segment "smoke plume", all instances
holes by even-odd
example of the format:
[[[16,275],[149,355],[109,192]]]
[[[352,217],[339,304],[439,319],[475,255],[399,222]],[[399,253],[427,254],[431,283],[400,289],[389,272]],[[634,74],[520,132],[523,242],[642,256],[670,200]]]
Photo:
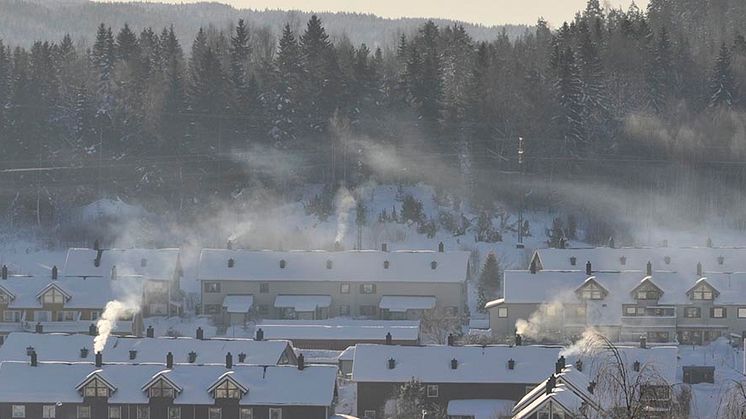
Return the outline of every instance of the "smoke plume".
[[[112,332],[116,327],[118,319],[128,314],[139,311],[139,305],[114,300],[108,302],[105,307],[105,309],[97,323],[98,333],[94,340],[94,353],[101,352],[104,348],[108,339]]]
[[[340,187],[335,198],[335,207],[337,214],[337,230],[335,238],[335,243],[342,243],[347,231],[350,212],[356,205],[356,200],[346,187]]]

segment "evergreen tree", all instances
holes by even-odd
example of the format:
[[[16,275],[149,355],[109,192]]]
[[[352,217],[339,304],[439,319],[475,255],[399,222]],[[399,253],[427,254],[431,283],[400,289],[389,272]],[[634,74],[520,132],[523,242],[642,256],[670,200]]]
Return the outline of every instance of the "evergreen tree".
[[[248,68],[250,55],[249,40],[249,31],[243,19],[239,19],[238,24],[235,29],[235,33],[231,38],[230,55],[231,81],[236,97],[236,106],[239,110],[239,114],[246,112],[249,100],[248,86],[249,76],[249,70]]]
[[[117,59],[128,62],[139,58],[139,46],[137,37],[133,31],[129,27],[126,22],[116,37],[115,51]]]
[[[565,154],[575,154],[580,150],[580,146],[585,142],[583,121],[584,107],[583,85],[580,76],[580,72],[576,62],[575,55],[570,46],[561,51],[557,44],[555,54],[557,58],[554,63],[556,77],[554,89],[559,109],[555,119],[558,124],[560,137],[563,141]]]
[[[723,43],[720,49],[715,65],[710,83],[710,106],[713,107],[723,106],[729,108],[734,105],[735,91],[735,84],[731,66],[731,53],[729,48]]]
[[[501,277],[500,267],[494,252],[490,252],[487,257],[481,271],[478,284],[478,310],[482,312],[486,311],[485,304],[492,299],[499,297],[501,293],[500,285],[501,283]]]
[[[285,148],[296,138],[298,129],[297,125],[298,109],[303,93],[302,82],[304,75],[300,54],[300,47],[294,33],[287,23],[283,30],[275,60],[274,88],[271,104],[271,110],[274,116],[271,123],[270,137],[274,140],[276,147]]]

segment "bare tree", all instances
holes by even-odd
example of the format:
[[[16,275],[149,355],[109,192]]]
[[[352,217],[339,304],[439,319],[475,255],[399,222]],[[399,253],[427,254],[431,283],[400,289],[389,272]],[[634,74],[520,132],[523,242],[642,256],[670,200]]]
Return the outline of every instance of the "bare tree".
[[[453,314],[441,309],[433,309],[425,311],[421,319],[421,328],[423,336],[428,343],[446,344],[449,335],[461,335],[461,327],[464,321],[463,316]]]

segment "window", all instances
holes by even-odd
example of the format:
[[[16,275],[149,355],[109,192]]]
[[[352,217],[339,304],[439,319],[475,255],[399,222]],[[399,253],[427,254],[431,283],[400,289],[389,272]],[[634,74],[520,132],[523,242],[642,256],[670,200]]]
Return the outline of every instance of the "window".
[[[367,283],[360,285],[360,293],[363,294],[375,294],[376,290],[376,288],[375,284]]]
[[[253,409],[251,408],[240,408],[239,413],[239,419],[252,419],[254,418],[253,413]]]
[[[42,417],[45,419],[51,419],[56,417],[55,414],[56,405],[44,405],[43,408],[42,413]]]
[[[167,412],[168,415],[167,419],[181,419],[181,408],[179,407],[169,406]]]
[[[222,409],[218,407],[210,407],[208,410],[208,419],[222,419]]]
[[[64,303],[64,295],[55,289],[48,290],[43,296],[43,304],[60,304]]]
[[[339,308],[339,315],[342,316],[347,316],[351,315],[351,310],[350,305],[340,305]]]
[[[692,295],[692,300],[713,300],[713,293],[711,289],[705,284],[700,284],[693,290]]]
[[[684,317],[687,318],[700,318],[701,316],[701,309],[698,307],[686,307],[684,310]]]
[[[499,318],[507,318],[508,316],[508,308],[506,307],[499,307],[497,311],[497,314]]]
[[[164,380],[160,379],[151,386],[149,390],[149,397],[154,398],[175,398],[175,389]]]
[[[5,305],[9,304],[10,300],[10,299],[8,295],[4,293],[0,293],[0,305]]]
[[[636,299],[641,300],[655,300],[659,299],[659,294],[657,291],[643,290],[641,291],[637,291],[636,295]]]
[[[110,406],[108,409],[108,415],[109,419],[121,419],[121,407],[119,406]]]
[[[638,307],[634,305],[624,305],[624,309],[623,307],[625,317],[626,316],[644,316],[645,314],[645,307]]]
[[[150,410],[149,406],[137,406],[137,419],[150,419]]]
[[[683,366],[683,382],[687,384],[714,383],[714,367],[702,366]]]
[[[269,411],[269,419],[282,419],[282,408],[270,408]]]
[[[25,405],[12,405],[12,418],[25,418]]]
[[[361,305],[359,308],[360,315],[363,316],[375,316],[377,311],[377,307],[374,305]]]
[[[3,313],[3,322],[20,322],[22,316],[20,311],[12,310],[5,310]]]
[[[723,307],[713,307],[711,310],[711,318],[725,318],[727,317],[727,313],[725,308]]]
[[[427,385],[426,389],[427,397],[430,398],[436,398],[438,397],[439,389],[438,385]]]
[[[73,311],[58,311],[57,314],[57,321],[72,321],[76,320],[77,314],[77,312]]]
[[[91,417],[91,410],[90,406],[78,406],[77,409],[77,418],[80,419],[90,419]]]
[[[205,282],[204,285],[204,291],[207,293],[220,293],[221,291],[221,284],[218,282]]]
[[[601,288],[597,285],[593,283],[588,283],[581,291],[581,298],[586,299],[595,300],[599,300],[603,299],[603,292]]]
[[[350,284],[348,283],[344,283],[340,284],[340,293],[343,294],[349,294],[350,292]]]
[[[109,390],[107,386],[99,379],[94,379],[84,387],[84,397],[109,397]]]
[[[215,392],[215,399],[241,399],[241,391],[232,381],[225,379],[221,384],[216,387]]]
[[[737,314],[738,318],[746,318],[746,308],[741,307],[737,309]]]
[[[376,411],[374,410],[365,410],[364,412],[363,419],[375,419],[376,417]]]
[[[269,289],[270,289],[269,283],[260,283],[260,293],[269,293]]]

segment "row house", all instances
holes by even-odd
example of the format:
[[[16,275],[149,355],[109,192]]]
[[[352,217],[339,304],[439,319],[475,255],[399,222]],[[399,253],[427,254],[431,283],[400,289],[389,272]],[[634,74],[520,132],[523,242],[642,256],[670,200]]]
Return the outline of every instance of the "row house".
[[[557,347],[492,345],[488,346],[407,346],[358,344],[355,349],[352,371],[352,380],[357,386],[357,416],[367,419],[384,418],[391,408],[389,401],[396,398],[400,386],[415,379],[425,387],[426,397],[446,411],[450,408],[452,412],[460,411],[458,404],[474,406],[476,400],[482,400],[481,404],[497,406],[511,406],[542,381],[553,368],[561,349]]]
[[[253,318],[307,320],[317,320],[335,317],[387,320],[416,320],[429,310],[439,310],[459,317],[466,313],[466,285],[469,269],[469,252],[445,251],[441,244],[438,251],[387,251],[385,244],[382,251],[256,251],[221,249],[206,249],[201,252],[197,279],[201,282],[201,296],[202,310],[224,324],[242,324]]]
[[[180,282],[183,272],[180,261],[180,249],[100,249],[70,248],[67,253],[63,274],[65,280],[71,278],[102,281],[135,278],[143,281],[142,306],[141,312],[144,317],[160,315],[176,316],[182,314],[184,307],[184,297],[180,287]]]
[[[49,332],[90,332],[101,315],[108,301],[135,295],[143,295],[143,281],[139,278],[121,278],[115,281],[104,281],[82,278],[60,278],[56,267],[51,268],[51,275],[47,277],[37,277],[9,274],[3,266],[0,278],[0,345],[8,333],[20,331]],[[140,317],[135,311],[123,314],[119,319],[117,333],[131,334],[140,332],[142,325]]]
[[[700,262],[689,272],[654,271],[652,263],[648,262],[646,268],[640,271],[596,271],[588,261],[585,271],[555,271],[545,270],[505,271],[503,285],[503,298],[487,303],[492,332],[499,337],[513,337],[518,319],[526,320],[537,314],[542,320],[541,338],[547,341],[558,341],[580,335],[587,327],[594,327],[614,341],[637,341],[642,335],[650,342],[678,342],[688,344],[701,344],[713,341],[722,336],[741,335],[746,332],[746,273],[707,272]]]
[[[164,357],[165,363],[103,363],[103,353],[97,354],[94,362],[65,363],[40,361],[32,350],[28,362],[5,361],[0,364],[0,418],[21,418],[110,419],[326,419],[334,412],[337,370],[335,366],[307,365],[301,361],[297,366],[259,365],[234,364],[233,354],[226,353],[224,364],[177,364],[170,353]]]

